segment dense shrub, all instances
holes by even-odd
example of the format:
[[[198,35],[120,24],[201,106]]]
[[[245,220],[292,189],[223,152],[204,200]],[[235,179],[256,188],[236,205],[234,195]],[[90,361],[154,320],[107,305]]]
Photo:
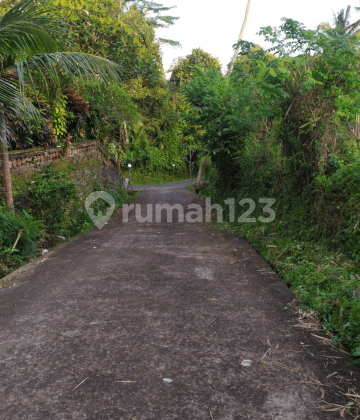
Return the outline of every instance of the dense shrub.
[[[318,198],[315,207],[317,218],[317,223],[322,237],[329,238],[335,246],[339,246],[346,250],[353,259],[360,260],[360,181],[360,162],[356,162],[351,164],[340,165],[335,172],[328,176],[324,175],[317,177],[317,194]]]
[[[304,307],[315,310],[335,342],[344,346],[356,357],[360,357],[360,308],[359,299],[360,277],[359,272],[360,250],[360,180],[359,145],[349,124],[360,111],[360,74],[358,47],[358,38],[338,30],[310,31],[296,21],[286,18],[280,28],[262,28],[261,32],[274,46],[267,52],[249,42],[241,41],[241,53],[230,77],[224,77],[213,71],[204,72],[200,70],[184,90],[191,107],[187,120],[189,125],[196,126],[213,167],[203,171],[212,181],[207,193],[225,208],[225,216],[229,217],[229,207],[223,202],[234,196],[236,204],[243,198],[252,198],[256,204],[263,197],[275,199],[276,221],[270,224],[254,223],[230,223],[230,228],[246,237],[269,261],[294,291]],[[236,218],[249,208],[236,205]],[[257,205],[252,217],[258,217],[262,207]]]
[[[5,207],[0,207],[0,276],[2,276],[9,268],[18,266],[34,256],[36,252],[38,239],[44,234],[44,226],[42,221],[36,221],[30,214],[25,211],[21,214],[13,214]]]
[[[77,201],[78,198],[75,184],[70,181],[68,177],[63,173],[55,172],[52,167],[47,167],[45,171],[32,179],[29,183],[29,187],[26,194],[25,201],[25,206],[30,209],[35,218],[43,220],[46,226],[47,231],[52,234],[63,234],[66,221],[64,217],[71,201]]]

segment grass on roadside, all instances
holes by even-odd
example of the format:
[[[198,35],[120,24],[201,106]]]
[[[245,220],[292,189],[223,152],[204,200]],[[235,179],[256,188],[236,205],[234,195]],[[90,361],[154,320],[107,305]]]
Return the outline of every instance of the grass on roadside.
[[[281,208],[274,207],[276,218],[270,223],[262,223],[257,216],[263,215],[263,206],[257,206],[253,213],[254,223],[229,222],[216,223],[213,228],[220,229],[225,229],[232,233],[238,234],[252,244],[257,252],[267,261],[294,293],[304,310],[310,310],[315,311],[327,335],[331,337],[334,344],[345,349],[352,355],[354,363],[360,364],[360,262],[354,259],[342,249],[338,247],[334,247],[331,238],[325,238],[317,241],[313,239],[309,229],[314,229],[312,225],[306,226],[306,221],[300,213],[281,212]],[[217,202],[223,206],[225,219],[229,216],[229,207],[224,200],[224,192],[215,190],[210,187],[200,192],[203,197],[212,197],[212,203]],[[236,217],[242,215],[246,209],[240,207]],[[240,201],[238,197],[234,202]]]
[[[314,310],[319,317],[325,331],[329,333],[334,343],[350,351],[356,364],[360,364],[360,275],[359,264],[340,252],[329,250],[325,243],[316,243],[294,239],[281,225],[281,221],[268,225],[260,224],[260,222],[244,224],[224,222],[213,225],[217,229],[223,229],[240,235],[252,244],[257,252],[268,261],[271,266],[296,295],[304,310]]]

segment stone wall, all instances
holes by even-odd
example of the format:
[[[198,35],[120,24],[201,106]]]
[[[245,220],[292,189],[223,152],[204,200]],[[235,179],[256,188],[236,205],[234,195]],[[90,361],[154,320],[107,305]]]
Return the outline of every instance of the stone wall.
[[[12,171],[21,171],[30,169],[41,164],[48,164],[60,158],[65,157],[70,158],[85,156],[95,156],[99,154],[99,149],[96,141],[91,141],[72,145],[68,148],[58,147],[45,150],[33,149],[9,152],[9,158]],[[1,168],[1,161],[0,163],[0,170]]]

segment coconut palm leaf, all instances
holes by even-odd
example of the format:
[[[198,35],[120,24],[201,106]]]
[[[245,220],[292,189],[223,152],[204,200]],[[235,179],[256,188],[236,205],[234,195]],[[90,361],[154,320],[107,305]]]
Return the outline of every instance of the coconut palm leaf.
[[[350,23],[351,11],[351,6],[347,6],[347,8],[346,9],[342,9],[337,13],[333,12],[333,23],[336,28],[340,28],[344,29],[348,27]]]
[[[359,31],[360,24],[360,20],[357,20],[357,21],[348,26],[345,30],[346,33],[353,34],[353,35],[358,33]]]
[[[336,13],[333,10],[333,23],[335,28],[338,29],[344,33],[352,34],[352,35],[356,34],[360,32],[359,28],[360,26],[360,20],[355,21],[354,23],[350,24],[351,10],[351,6],[347,6],[347,9],[341,9],[340,12]],[[326,31],[332,29],[329,23],[323,23],[318,26],[318,30]],[[355,11],[360,11],[360,7],[355,7]]]
[[[19,111],[24,115],[29,118],[39,118],[39,115],[35,107],[31,106],[31,105],[28,101],[24,101],[24,97],[20,94],[17,88],[12,84],[4,80],[0,80],[0,104],[2,104],[2,111],[5,118],[13,118],[17,116]]]
[[[123,67],[103,58],[85,54],[68,52],[59,52],[60,47],[52,35],[54,20],[45,16],[46,11],[44,7],[47,0],[36,1],[32,0],[22,0],[8,11],[0,20],[0,109],[6,118],[13,119],[17,115],[26,119],[33,118],[39,119],[39,115],[25,98],[25,84],[30,83],[35,93],[39,80],[47,87],[49,82],[60,84],[64,76],[76,81],[80,81],[91,78],[99,78],[107,82],[111,80],[118,81],[123,73]]]
[[[10,132],[7,121],[19,119],[41,122],[41,116],[34,106],[25,97],[25,83],[29,82],[35,91],[39,78],[47,85],[49,81],[59,85],[63,76],[79,81],[89,78],[99,78],[105,81],[118,81],[122,72],[122,67],[103,58],[80,53],[60,52],[60,46],[54,35],[55,21],[47,17],[45,12],[46,0],[22,0],[11,8],[0,20],[0,149],[3,161],[8,163],[3,166],[7,204],[12,211],[13,205],[10,168],[7,147],[7,139]]]
[[[12,120],[16,120],[20,116],[23,121],[30,121],[37,124],[41,124],[43,120],[40,114],[34,105],[21,94],[15,85],[5,80],[0,78],[0,130],[4,130],[9,135],[1,139],[5,144],[7,141],[7,137],[12,134],[10,129],[7,124],[7,121]]]
[[[35,55],[15,64],[21,91],[23,92],[25,82],[28,81],[32,84],[33,88],[36,89],[36,80],[39,76],[47,87],[49,81],[59,85],[64,75],[75,81],[83,81],[87,79],[94,78],[101,79],[106,82],[113,81],[119,81],[124,72],[122,66],[114,63],[107,59],[86,54],[65,52],[61,53],[52,53]]]
[[[47,52],[52,52],[56,50],[57,44],[51,33],[54,25],[54,20],[42,15],[44,12],[40,11],[40,7],[43,2],[38,3],[33,0],[22,0],[6,13],[0,20],[0,59],[2,60],[11,54],[15,59],[22,58],[28,55],[32,55]]]

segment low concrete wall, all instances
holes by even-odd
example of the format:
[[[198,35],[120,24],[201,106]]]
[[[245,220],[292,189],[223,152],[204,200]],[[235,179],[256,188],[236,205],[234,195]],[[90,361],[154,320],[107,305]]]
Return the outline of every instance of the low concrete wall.
[[[48,164],[57,159],[64,157],[68,158],[79,157],[83,155],[95,155],[99,154],[98,145],[96,141],[91,141],[72,145],[67,148],[62,148],[58,147],[45,150],[32,149],[12,152],[9,153],[9,158],[12,171],[18,171],[27,170],[39,164]],[[1,161],[0,163],[0,169],[1,167]]]

